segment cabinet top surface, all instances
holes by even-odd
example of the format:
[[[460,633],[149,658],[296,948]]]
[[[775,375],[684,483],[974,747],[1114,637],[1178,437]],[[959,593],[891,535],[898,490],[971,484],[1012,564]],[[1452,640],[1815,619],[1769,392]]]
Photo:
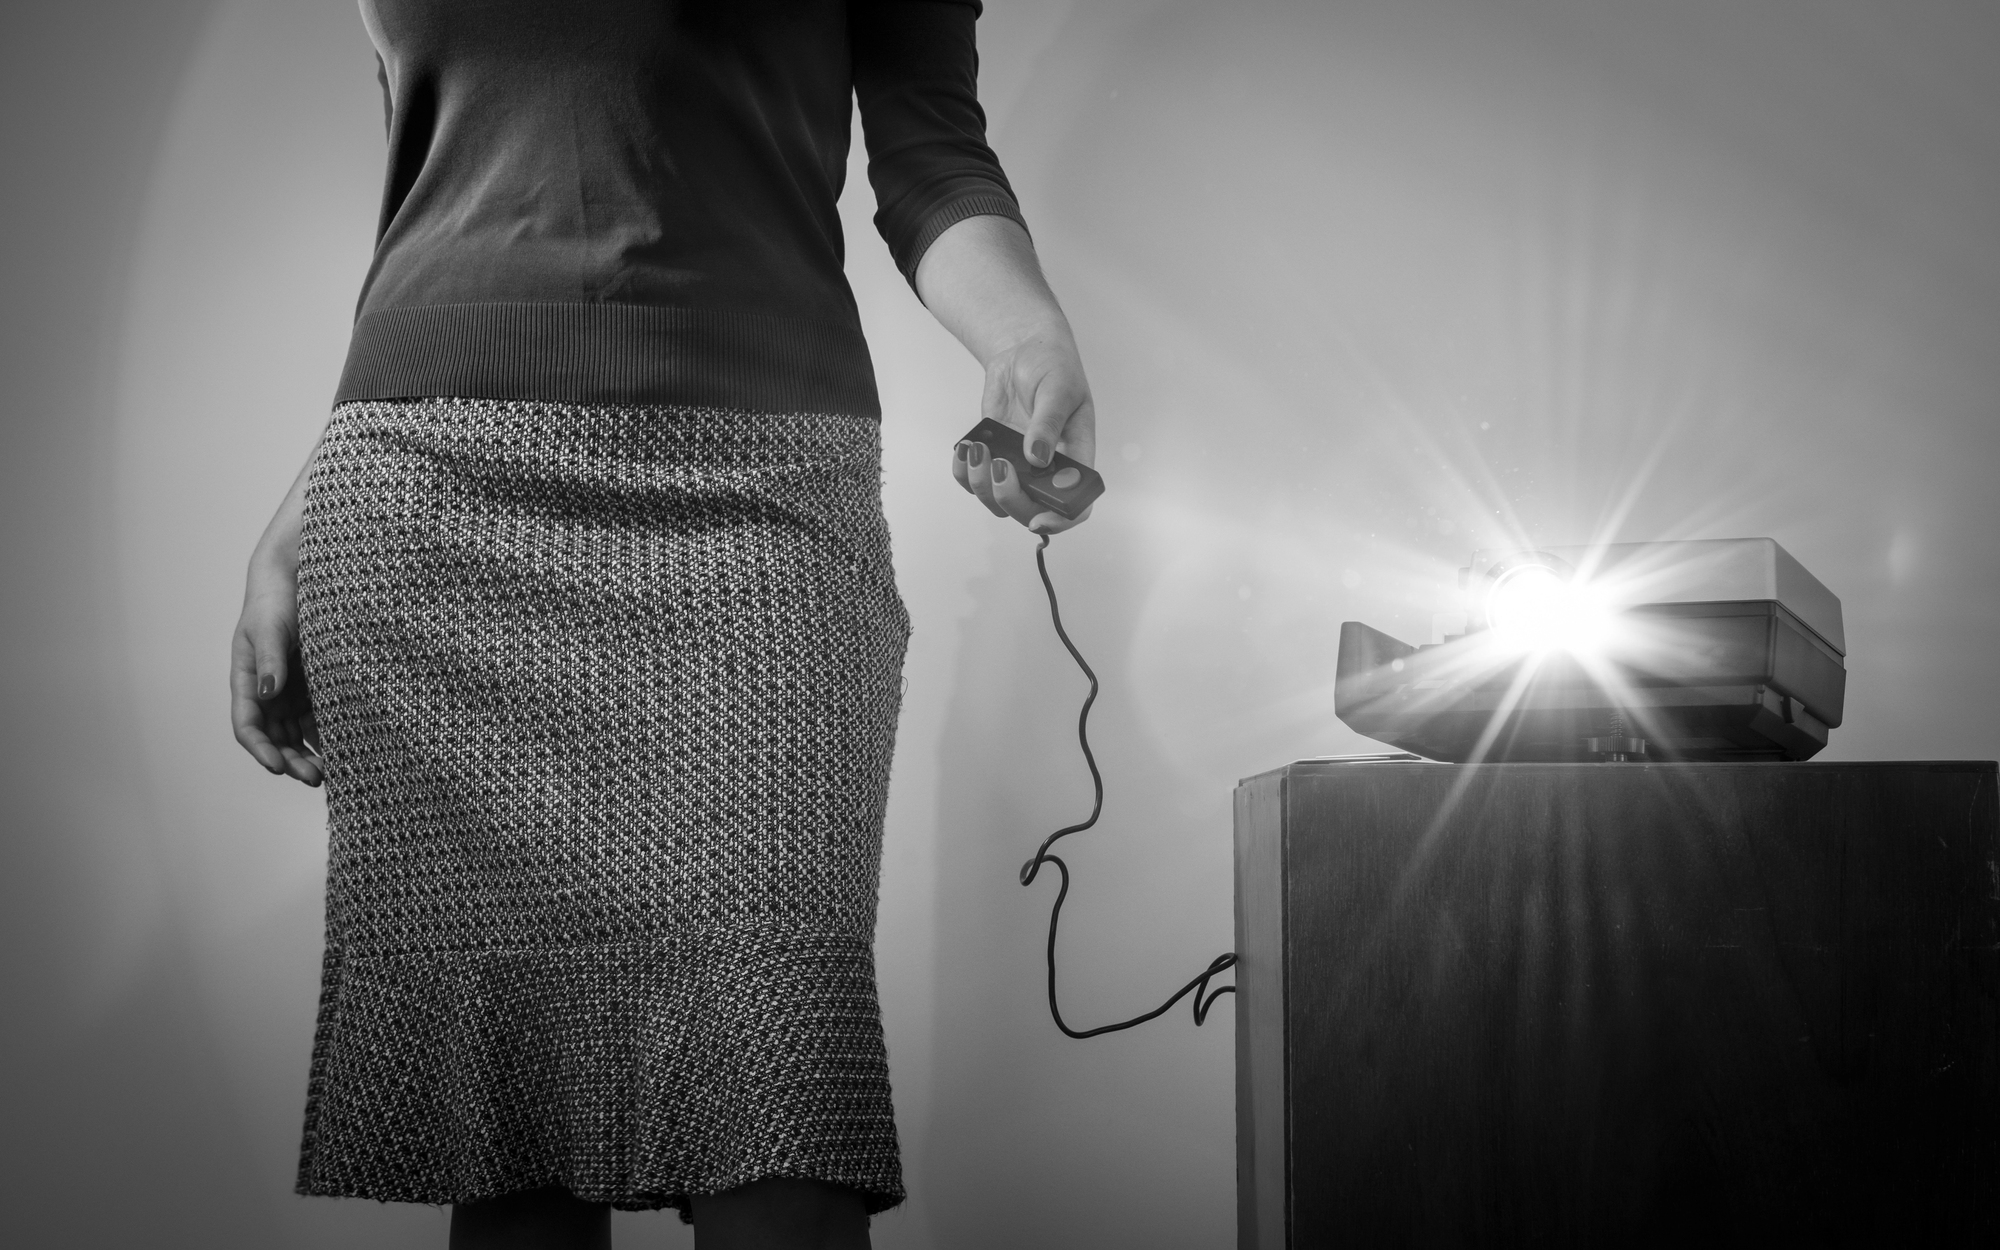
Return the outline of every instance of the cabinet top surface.
[[[1456,764],[1428,761],[1327,758],[1299,760],[1240,780],[1239,787],[1270,779],[1311,777],[1383,771],[1402,772],[1417,770],[1488,773],[1498,775],[1569,772],[1596,776],[1615,772],[1684,774],[1702,771],[1780,773],[1808,776],[1847,772],[1898,771],[2000,774],[2000,762],[1972,760],[1750,762],[1560,763],[1514,763]]]

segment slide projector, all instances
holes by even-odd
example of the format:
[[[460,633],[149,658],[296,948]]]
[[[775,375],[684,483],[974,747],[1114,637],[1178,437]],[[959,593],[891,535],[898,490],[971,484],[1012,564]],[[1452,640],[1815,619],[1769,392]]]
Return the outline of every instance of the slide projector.
[[[1444,761],[1805,760],[1823,749],[1844,708],[1845,646],[1840,601],[1774,540],[1755,538],[1476,552],[1459,580],[1466,597],[1466,632],[1414,647],[1357,621],[1342,624],[1336,674],[1336,715],[1357,732],[1409,752]]]

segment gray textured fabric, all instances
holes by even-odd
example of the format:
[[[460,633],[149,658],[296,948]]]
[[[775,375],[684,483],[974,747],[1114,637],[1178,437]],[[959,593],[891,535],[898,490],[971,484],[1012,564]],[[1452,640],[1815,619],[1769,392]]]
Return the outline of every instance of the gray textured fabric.
[[[659,1207],[768,1176],[808,1177],[860,1189],[876,1211],[903,1198],[872,960],[882,822],[908,622],[894,585],[880,500],[878,427],[865,417],[482,400],[349,403],[336,409],[308,486],[299,578],[302,647],[325,748],[330,839],[325,970],[298,1185],[301,1192],[444,1204],[554,1183],[625,1208]]]

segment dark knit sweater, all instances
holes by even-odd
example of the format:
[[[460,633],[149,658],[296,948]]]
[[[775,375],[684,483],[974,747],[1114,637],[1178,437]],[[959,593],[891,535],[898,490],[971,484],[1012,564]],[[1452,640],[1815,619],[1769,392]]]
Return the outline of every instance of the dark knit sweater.
[[[336,401],[436,396],[708,405],[770,411],[879,412],[871,366],[843,269],[844,249],[837,204],[846,171],[853,98],[859,99],[878,210],[874,221],[907,278],[933,239],[957,220],[988,213],[1021,220],[1013,194],[984,137],[984,117],[976,99],[975,0],[362,0],[363,15],[381,57],[391,151],[376,245]]]

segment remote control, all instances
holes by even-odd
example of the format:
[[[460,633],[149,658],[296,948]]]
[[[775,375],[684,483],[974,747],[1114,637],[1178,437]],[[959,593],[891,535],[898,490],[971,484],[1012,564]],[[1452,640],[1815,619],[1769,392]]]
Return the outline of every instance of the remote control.
[[[1055,453],[1046,467],[1035,467],[1026,458],[1022,433],[991,419],[983,419],[960,441],[984,443],[990,457],[1006,459],[1018,475],[1022,489],[1031,499],[1067,519],[1077,518],[1104,490],[1103,478],[1095,470],[1060,452]]]

